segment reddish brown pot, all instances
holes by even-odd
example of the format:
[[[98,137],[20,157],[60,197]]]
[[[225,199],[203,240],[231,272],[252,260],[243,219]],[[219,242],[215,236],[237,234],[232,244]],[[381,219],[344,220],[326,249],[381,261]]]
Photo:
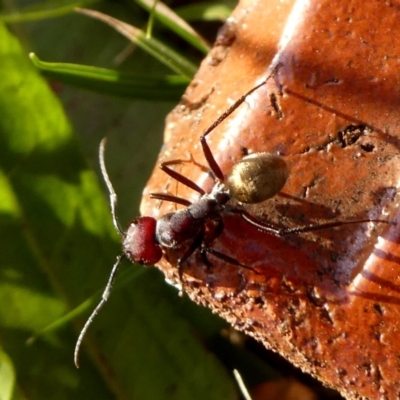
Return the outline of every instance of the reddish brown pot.
[[[169,115],[165,137],[165,145],[159,160],[186,159],[191,153],[197,162],[205,164],[199,141],[200,135],[228,106],[268,74],[273,63],[283,63],[273,80],[258,90],[233,114],[208,137],[215,158],[225,173],[247,152],[281,153],[292,170],[287,183],[280,194],[260,204],[245,207],[249,212],[260,219],[284,226],[292,226],[358,218],[383,218],[395,222],[397,215],[399,169],[400,45],[399,37],[400,5],[375,1],[241,1],[178,107]],[[210,256],[214,267],[212,273],[206,272],[198,253],[191,257],[184,267],[185,290],[193,300],[211,308],[225,318],[235,327],[253,336],[326,384],[335,388],[348,398],[395,399],[400,398],[400,336],[399,332],[400,272],[399,226],[380,223],[358,224],[281,237],[260,232],[238,216],[225,215],[225,232],[213,243],[213,247],[256,269],[259,274],[227,264]],[[149,199],[148,193],[167,191],[192,200],[197,199],[197,194],[172,180],[156,167],[146,190],[141,213],[158,217],[177,206]],[[180,171],[206,189],[212,188],[212,181],[199,167],[190,163],[179,167]],[[163,260],[159,266],[171,281],[178,282],[176,267]],[[282,115],[280,120],[270,101],[270,93],[275,93]]]

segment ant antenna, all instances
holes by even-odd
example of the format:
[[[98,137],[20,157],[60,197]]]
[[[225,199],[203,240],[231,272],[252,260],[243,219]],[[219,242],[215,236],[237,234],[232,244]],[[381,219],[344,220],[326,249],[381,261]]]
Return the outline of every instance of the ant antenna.
[[[91,315],[90,315],[81,331],[77,340],[74,352],[74,362],[76,367],[79,368],[79,353],[82,341],[89,327],[92,323],[95,317],[107,301],[110,295],[112,287],[114,283],[116,274],[122,258],[124,254],[118,256],[114,264],[104,291],[103,291],[101,300],[93,311]],[[125,235],[120,227],[116,216],[117,196],[111,182],[107,172],[104,159],[105,149],[107,138],[103,138],[100,143],[99,150],[99,160],[101,172],[109,193],[110,205],[113,223],[116,230],[123,238]]]
[[[117,196],[111,182],[106,169],[104,158],[105,150],[105,146],[108,138],[103,138],[100,143],[99,150],[99,160],[101,173],[104,180],[106,184],[109,194],[111,212],[112,216],[113,224],[117,232],[123,237],[125,236],[119,224],[116,214],[117,200]]]
[[[79,353],[82,341],[89,327],[93,321],[96,316],[107,301],[110,295],[113,284],[115,280],[116,273],[120,264],[123,255],[119,255],[116,260],[114,264],[111,272],[106,286],[103,292],[101,300],[87,320],[84,326],[81,331],[77,340],[74,352],[74,362],[76,367],[79,368]]]

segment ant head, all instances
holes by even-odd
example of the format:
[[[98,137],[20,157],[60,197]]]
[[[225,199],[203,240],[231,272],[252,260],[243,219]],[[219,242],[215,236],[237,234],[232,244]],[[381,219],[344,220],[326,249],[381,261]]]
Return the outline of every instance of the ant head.
[[[125,254],[132,262],[141,264],[142,265],[153,265],[161,259],[162,255],[162,251],[160,246],[156,240],[156,227],[157,221],[151,217],[139,217],[130,224],[123,240],[123,250]]]
[[[279,156],[268,153],[256,153],[245,157],[234,165],[226,180],[227,186],[232,197],[240,202],[252,204],[261,202],[276,195],[284,186],[289,175],[289,169],[285,161]]]

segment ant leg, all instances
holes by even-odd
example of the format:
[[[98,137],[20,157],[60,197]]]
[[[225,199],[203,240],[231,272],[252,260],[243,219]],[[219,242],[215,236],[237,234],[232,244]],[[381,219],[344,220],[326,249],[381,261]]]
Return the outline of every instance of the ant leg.
[[[182,292],[184,292],[183,270],[183,265],[186,260],[195,252],[197,248],[201,247],[204,237],[204,229],[202,229],[190,245],[185,251],[183,255],[178,259],[177,263],[177,267],[179,279],[181,283],[182,288]]]
[[[183,205],[184,206],[188,207],[193,204],[189,201],[183,198],[178,197],[173,195],[161,193],[151,193],[149,198],[156,199],[164,201],[167,201]]]
[[[213,270],[213,265],[210,261],[207,256],[207,247],[202,246],[200,252],[201,257],[206,267],[206,272],[210,274]]]
[[[207,252],[209,247],[214,240],[221,235],[224,229],[224,224],[222,219],[219,219],[214,221],[213,220],[214,224],[213,228],[208,232],[207,238],[205,234],[204,237],[202,241],[200,251],[203,262],[205,264],[207,273],[211,273],[213,269],[213,265],[210,261],[207,256]]]
[[[252,271],[258,274],[258,272],[253,268],[243,264],[233,258],[210,247],[210,245],[217,237],[221,235],[224,229],[224,225],[222,219],[217,221],[217,223],[210,236],[203,240],[201,248],[201,255],[209,273],[212,269],[213,265],[209,260],[207,256],[207,252],[222,260],[232,265],[247,269]]]
[[[170,161],[164,162],[160,164],[160,169],[177,181],[194,190],[195,191],[197,191],[200,195],[204,195],[205,193],[206,192],[195,183],[178,172],[175,171],[171,168],[168,166],[171,165],[177,164],[181,161],[177,160],[174,160]]]
[[[205,165],[198,163],[194,158],[191,152],[189,154],[189,162],[198,167],[201,171],[205,173],[209,173],[210,172],[210,168],[205,166]]]
[[[209,168],[204,165],[197,162],[194,158],[191,152],[188,152],[188,154],[187,159],[182,159],[170,160],[163,162],[163,164],[169,166],[169,165],[173,165],[192,164],[196,166],[202,171],[205,173],[209,173]]]
[[[205,252],[210,253],[216,257],[232,265],[236,266],[253,271],[254,273],[258,274],[258,272],[253,268],[243,264],[231,257],[212,248],[205,247]]]
[[[272,234],[276,236],[282,236],[290,234],[293,234],[318,230],[332,228],[340,226],[361,223],[374,222],[391,224],[391,222],[386,220],[376,219],[357,219],[344,221],[340,221],[330,222],[318,224],[311,224],[303,226],[291,228],[285,228],[277,227],[267,223],[258,220],[243,210],[237,209],[233,209],[228,211],[238,214],[246,221],[250,224],[258,229],[258,230]]]
[[[224,176],[212,153],[210,148],[206,140],[206,136],[210,133],[236,110],[246,99],[247,97],[262,86],[266,84],[269,80],[282,65],[280,62],[279,64],[275,66],[271,73],[259,84],[254,87],[242,96],[231,105],[210,127],[205,130],[200,138],[200,142],[203,150],[204,155],[209,166],[211,170],[218,179],[222,182],[224,181]]]

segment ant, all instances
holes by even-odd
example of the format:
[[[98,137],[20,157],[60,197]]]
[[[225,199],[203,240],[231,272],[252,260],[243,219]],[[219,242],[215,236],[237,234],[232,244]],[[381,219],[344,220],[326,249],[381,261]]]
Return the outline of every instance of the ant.
[[[289,175],[289,169],[286,163],[280,156],[267,153],[255,153],[245,157],[234,165],[226,178],[215,159],[207,142],[206,137],[244,102],[248,96],[267,83],[279,66],[279,64],[264,80],[238,99],[209,127],[205,130],[200,138],[203,153],[215,183],[211,191],[208,193],[192,181],[170,167],[182,162],[175,160],[161,163],[160,168],[173,179],[197,192],[200,198],[193,202],[177,196],[163,193],[152,193],[149,198],[172,202],[186,207],[166,214],[159,219],[147,216],[138,217],[131,222],[126,232],[120,228],[116,215],[117,197],[107,173],[104,160],[105,143],[106,139],[102,140],[99,151],[100,168],[109,192],[111,212],[114,226],[122,238],[123,253],[117,257],[101,299],[82,329],[77,341],[74,354],[75,365],[79,368],[79,352],[82,341],[91,323],[109,298],[121,258],[125,256],[135,263],[143,265],[152,265],[161,260],[165,249],[183,251],[177,262],[178,275],[183,288],[183,264],[198,249],[205,265],[209,270],[213,266],[207,258],[208,253],[232,265],[258,272],[252,268],[241,263],[235,259],[210,247],[213,241],[222,233],[224,228],[222,218],[224,211],[240,215],[247,222],[259,230],[276,236],[280,236],[336,227],[351,224],[370,222],[388,222],[380,219],[363,219],[331,222],[290,228],[275,226],[259,220],[240,208],[231,207],[227,204],[232,198],[241,203],[254,204],[275,196],[284,186]]]

